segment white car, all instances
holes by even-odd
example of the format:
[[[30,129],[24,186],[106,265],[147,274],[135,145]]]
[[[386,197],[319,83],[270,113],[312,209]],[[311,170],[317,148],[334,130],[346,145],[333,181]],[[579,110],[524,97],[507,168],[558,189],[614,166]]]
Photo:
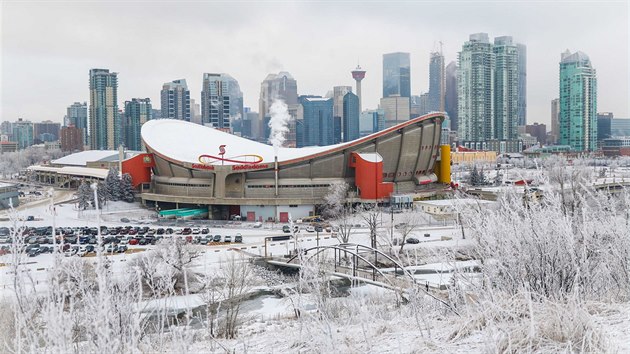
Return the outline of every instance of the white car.
[[[200,229],[198,228],[193,228],[192,230],[192,234],[196,234],[194,235],[200,234]]]
[[[261,222],[258,222],[254,223],[253,227],[256,228],[260,228],[262,227],[262,223]]]
[[[307,232],[315,232],[315,228],[312,226],[307,226],[306,229]]]

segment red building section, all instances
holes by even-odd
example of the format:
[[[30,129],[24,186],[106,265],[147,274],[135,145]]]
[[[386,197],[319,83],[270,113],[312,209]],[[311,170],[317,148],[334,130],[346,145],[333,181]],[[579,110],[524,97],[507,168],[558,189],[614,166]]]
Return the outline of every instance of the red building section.
[[[142,153],[144,154],[139,154],[122,162],[122,174],[127,173],[131,175],[132,179],[133,186],[136,187],[141,184],[151,182],[151,172],[155,164],[152,154]]]
[[[393,192],[393,182],[383,182],[383,160],[380,154],[376,153],[351,153],[350,167],[355,168],[355,184],[358,188],[360,199],[377,199],[388,198]]]

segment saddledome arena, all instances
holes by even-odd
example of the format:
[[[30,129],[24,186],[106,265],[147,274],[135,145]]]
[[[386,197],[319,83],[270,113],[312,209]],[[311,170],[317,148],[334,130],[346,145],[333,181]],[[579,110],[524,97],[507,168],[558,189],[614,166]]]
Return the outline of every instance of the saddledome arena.
[[[141,136],[148,153],[153,155],[153,174],[149,191],[141,194],[144,203],[162,210],[180,208],[206,208],[210,219],[225,219],[232,215],[240,215],[250,221],[275,220],[286,222],[290,213],[293,218],[313,215],[327,193],[331,184],[344,181],[350,186],[349,202],[372,202],[389,199],[392,194],[412,193],[429,189],[437,179],[434,169],[440,148],[441,125],[444,118],[443,113],[431,113],[350,142],[322,147],[278,148],[185,121],[165,119],[149,121],[142,126]]]

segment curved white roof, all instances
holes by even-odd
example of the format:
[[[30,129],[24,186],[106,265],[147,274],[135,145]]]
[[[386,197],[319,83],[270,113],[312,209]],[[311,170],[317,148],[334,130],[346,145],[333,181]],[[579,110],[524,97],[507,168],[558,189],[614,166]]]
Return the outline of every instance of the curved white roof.
[[[146,145],[154,151],[177,161],[193,163],[199,163],[199,156],[204,155],[219,157],[219,146],[225,145],[223,159],[235,161],[224,161],[224,165],[236,165],[248,162],[258,161],[264,163],[272,163],[274,159],[274,147],[230,134],[216,129],[181,120],[163,119],[147,121],[141,129],[142,138]],[[330,150],[348,143],[334,145],[298,148],[286,148],[282,147],[278,149],[278,162],[286,161]],[[215,164],[221,164],[220,160],[209,158],[204,162]]]

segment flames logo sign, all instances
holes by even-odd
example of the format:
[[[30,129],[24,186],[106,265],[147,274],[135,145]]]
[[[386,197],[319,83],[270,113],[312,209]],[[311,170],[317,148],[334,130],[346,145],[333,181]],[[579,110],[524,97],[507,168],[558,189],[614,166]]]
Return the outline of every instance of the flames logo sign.
[[[263,161],[263,157],[259,155],[255,154],[250,154],[234,156],[226,158],[224,156],[226,153],[225,145],[219,145],[219,151],[218,156],[208,155],[200,155],[198,159],[201,164],[206,165],[211,165],[215,164],[219,162],[222,164],[226,162],[249,165],[253,165],[261,163]]]

